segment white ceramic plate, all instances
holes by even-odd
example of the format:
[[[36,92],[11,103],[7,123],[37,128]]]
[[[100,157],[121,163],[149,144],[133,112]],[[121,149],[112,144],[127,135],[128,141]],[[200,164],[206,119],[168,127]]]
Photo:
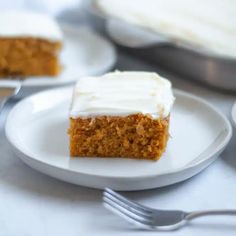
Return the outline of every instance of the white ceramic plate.
[[[55,86],[71,84],[77,80],[80,76],[89,75],[101,74],[107,71],[113,67],[116,61],[116,52],[113,45],[108,41],[95,33],[86,27],[76,27],[63,24],[61,27],[64,33],[63,48],[61,54],[61,61],[63,69],[59,76],[55,77],[34,77],[36,78],[29,77],[22,82],[23,87]]]
[[[6,124],[6,134],[14,150],[25,163],[37,170],[53,177],[75,184],[96,188],[110,187],[117,190],[141,190],[159,187],[172,184],[186,179],[196,174],[213,162],[225,147],[231,138],[232,130],[230,123],[224,116],[203,100],[182,91],[175,90],[176,102],[171,117],[170,133],[172,137],[169,141],[167,150],[161,159],[156,162],[144,160],[121,159],[111,158],[113,159],[85,158],[70,159],[68,152],[68,137],[67,133],[68,123],[68,112],[72,91],[72,87],[68,88],[61,88],[38,93],[23,100],[16,105],[9,114]]]

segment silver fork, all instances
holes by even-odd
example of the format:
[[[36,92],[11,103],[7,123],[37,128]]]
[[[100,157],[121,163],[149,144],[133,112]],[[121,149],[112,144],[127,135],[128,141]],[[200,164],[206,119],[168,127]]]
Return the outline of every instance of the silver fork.
[[[147,207],[130,200],[114,191],[108,188],[106,188],[103,193],[103,201],[106,208],[110,210],[114,213],[129,221],[130,222],[135,224],[142,228],[150,230],[173,230],[177,229],[181,227],[190,221],[196,218],[204,216],[217,215],[236,215],[236,210],[213,210],[201,211],[187,212],[176,210],[160,210]]]
[[[15,80],[17,81],[9,80],[4,80],[0,81],[0,113],[4,106],[4,105],[7,101],[7,100],[16,95],[17,95],[21,88],[21,80]]]

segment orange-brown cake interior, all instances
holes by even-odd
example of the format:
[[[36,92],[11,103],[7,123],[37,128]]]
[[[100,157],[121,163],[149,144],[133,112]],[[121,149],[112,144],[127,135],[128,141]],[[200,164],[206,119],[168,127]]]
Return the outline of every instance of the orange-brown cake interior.
[[[165,150],[169,135],[168,131],[169,125],[169,116],[165,118],[155,119],[148,115],[139,114],[135,114],[124,117],[114,116],[115,117],[104,116],[89,118],[82,118],[70,119],[70,126],[69,130],[70,140],[70,155],[73,157],[79,156],[80,157],[126,157],[140,159],[158,160]]]
[[[0,77],[13,76],[38,76],[42,75],[53,76],[57,75],[60,71],[60,65],[58,57],[58,54],[61,48],[61,42],[51,42],[46,40],[34,38],[0,38]]]

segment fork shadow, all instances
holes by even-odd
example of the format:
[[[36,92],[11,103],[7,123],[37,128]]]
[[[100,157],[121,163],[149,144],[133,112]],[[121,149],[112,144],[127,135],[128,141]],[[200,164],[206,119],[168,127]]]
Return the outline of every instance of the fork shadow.
[[[231,232],[229,231],[236,232],[236,226],[235,222],[230,221],[232,222],[230,223],[225,223],[219,222],[215,223],[205,222],[206,223],[200,222],[202,223],[197,222],[193,222],[188,224],[187,227],[194,229],[200,228],[202,231],[206,230],[219,231],[221,230],[225,232]]]
[[[143,235],[143,233],[154,234],[156,235],[157,232],[163,234],[168,234],[175,232],[185,233],[192,231],[201,233],[208,232],[214,234],[214,233],[223,232],[226,234],[232,233],[230,234],[234,235],[232,234],[236,232],[236,227],[235,222],[232,221],[229,223],[215,222],[217,223],[207,222],[196,222],[198,221],[191,222],[180,228],[168,231],[169,230],[149,230],[142,228],[140,228],[124,220],[123,219],[118,221],[119,217],[111,215],[104,215],[104,221],[108,221],[110,223],[109,224],[105,226],[107,231],[108,230],[115,231],[115,232],[120,233],[130,232],[130,233],[134,232],[138,235],[139,233]],[[101,224],[100,223],[99,228],[105,227]],[[113,216],[111,220],[110,216]]]

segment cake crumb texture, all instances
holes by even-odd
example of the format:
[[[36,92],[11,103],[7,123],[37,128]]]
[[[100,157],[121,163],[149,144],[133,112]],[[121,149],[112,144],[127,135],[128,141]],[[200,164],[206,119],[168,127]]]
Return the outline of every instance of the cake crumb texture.
[[[61,48],[61,42],[53,42],[42,39],[34,38],[0,38],[0,77],[19,76],[25,77],[26,76],[43,76],[41,75],[50,76],[56,76],[60,71],[60,66],[58,56],[58,54]]]
[[[70,153],[71,157],[123,157],[139,159],[143,159],[158,160],[165,150],[169,135],[168,128],[169,130],[169,116],[164,118],[154,119],[150,116],[139,113],[123,117],[121,116],[101,116],[89,118],[70,118],[70,127],[68,131],[70,138]]]

